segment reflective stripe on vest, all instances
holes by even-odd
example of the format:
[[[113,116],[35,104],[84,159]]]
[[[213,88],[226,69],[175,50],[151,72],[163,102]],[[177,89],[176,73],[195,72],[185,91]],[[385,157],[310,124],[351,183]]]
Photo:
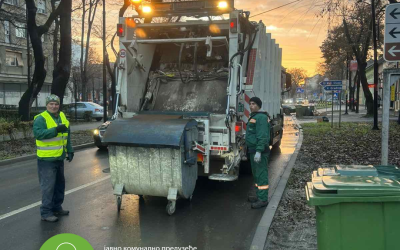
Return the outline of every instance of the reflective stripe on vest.
[[[41,158],[53,158],[62,156],[63,152],[66,151],[67,142],[68,136],[68,132],[64,133],[58,133],[56,137],[48,139],[36,140],[37,152],[37,156]],[[35,117],[35,120],[38,116],[42,116],[46,121],[47,129],[56,128],[58,125],[47,111],[45,111]],[[69,122],[66,118],[64,113],[60,112],[60,116],[62,124],[66,125],[67,129],[69,126]]]

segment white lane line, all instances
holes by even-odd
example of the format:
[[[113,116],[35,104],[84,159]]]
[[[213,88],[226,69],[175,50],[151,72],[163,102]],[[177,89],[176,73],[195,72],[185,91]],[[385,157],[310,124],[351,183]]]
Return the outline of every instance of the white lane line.
[[[41,201],[40,201],[27,206],[26,206],[3,215],[0,216],[0,221],[7,218],[15,215],[30,209],[41,205]],[[111,177],[110,175],[100,179],[84,185],[78,187],[65,192],[65,195],[67,195],[75,192],[88,187],[96,184],[105,180],[109,179]]]

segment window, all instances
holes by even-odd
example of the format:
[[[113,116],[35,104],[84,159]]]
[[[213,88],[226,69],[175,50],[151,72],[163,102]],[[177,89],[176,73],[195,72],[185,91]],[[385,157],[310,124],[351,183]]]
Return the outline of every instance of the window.
[[[4,23],[5,37],[5,43],[10,43],[10,34],[9,21],[4,21],[3,25]]]
[[[14,52],[10,51],[6,51],[6,65],[9,66],[24,66],[24,64],[22,58],[22,53]]]
[[[5,0],[4,3],[12,5],[16,5],[17,7],[18,3],[18,0]]]
[[[45,14],[46,12],[46,4],[45,0],[37,0],[37,13],[40,13]]]
[[[25,25],[22,23],[15,22],[17,23],[15,23],[16,37],[21,38],[26,38],[26,32]]]

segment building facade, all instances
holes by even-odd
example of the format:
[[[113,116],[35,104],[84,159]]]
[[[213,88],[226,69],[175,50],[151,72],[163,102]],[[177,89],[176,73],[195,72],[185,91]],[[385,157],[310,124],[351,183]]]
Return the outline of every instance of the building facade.
[[[383,58],[384,57],[380,57],[378,61],[378,94],[382,99],[383,97],[383,70],[385,69],[394,68],[398,68],[397,63],[390,62],[386,62]],[[374,86],[373,88],[374,80],[374,67],[373,60],[369,60],[367,63],[366,74],[367,80],[370,87],[369,89],[373,96],[374,92]],[[395,83],[395,100],[398,104],[400,101],[400,83],[399,81]],[[365,98],[363,89],[360,86],[360,105],[364,105],[365,103]],[[395,103],[391,103],[391,107],[395,108]]]

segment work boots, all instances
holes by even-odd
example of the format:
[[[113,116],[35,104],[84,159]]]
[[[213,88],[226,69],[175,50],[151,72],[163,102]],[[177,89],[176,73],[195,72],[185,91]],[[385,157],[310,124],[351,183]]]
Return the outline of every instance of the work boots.
[[[42,216],[41,220],[43,221],[50,222],[54,222],[58,221],[58,218],[55,216],[54,215],[44,218]]]
[[[256,209],[260,208],[265,207],[268,205],[268,201],[263,201],[259,200],[251,204],[251,208]]]

